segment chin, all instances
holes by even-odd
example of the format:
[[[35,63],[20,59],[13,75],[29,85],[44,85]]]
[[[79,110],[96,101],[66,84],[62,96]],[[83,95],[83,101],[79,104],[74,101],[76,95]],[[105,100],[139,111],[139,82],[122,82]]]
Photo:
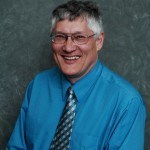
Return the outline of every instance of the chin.
[[[65,65],[61,66],[60,67],[61,71],[66,75],[72,76],[77,75],[80,71],[79,67],[74,67],[70,65],[69,67]]]
[[[70,76],[74,77],[78,76],[77,73],[73,72],[62,72],[67,76],[69,76],[72,77]]]

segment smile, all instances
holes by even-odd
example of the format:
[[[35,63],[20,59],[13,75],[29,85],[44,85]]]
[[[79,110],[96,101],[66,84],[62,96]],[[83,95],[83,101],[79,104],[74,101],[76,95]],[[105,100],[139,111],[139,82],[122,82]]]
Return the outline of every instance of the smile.
[[[69,56],[71,57],[67,56],[64,56],[64,59],[69,60],[76,60],[80,58],[79,56]]]

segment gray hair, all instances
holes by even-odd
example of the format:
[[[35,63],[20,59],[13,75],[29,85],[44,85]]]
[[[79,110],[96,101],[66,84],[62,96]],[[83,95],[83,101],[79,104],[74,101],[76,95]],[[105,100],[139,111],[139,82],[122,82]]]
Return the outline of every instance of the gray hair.
[[[60,5],[54,9],[54,11],[52,13],[52,18],[51,33],[52,33],[54,29],[57,22],[60,21],[67,19],[70,21],[72,21],[79,17],[80,17],[87,20],[88,26],[92,31],[98,35],[102,32],[103,32],[103,29],[102,16],[98,8],[95,3],[94,3],[90,1],[79,1],[71,0],[73,1],[68,1],[67,3]]]

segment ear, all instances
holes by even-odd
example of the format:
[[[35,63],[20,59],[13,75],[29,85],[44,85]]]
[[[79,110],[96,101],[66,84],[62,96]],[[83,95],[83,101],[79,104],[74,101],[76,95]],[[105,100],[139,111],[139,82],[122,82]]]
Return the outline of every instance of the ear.
[[[102,48],[104,40],[104,32],[101,32],[97,39],[96,38],[96,43],[97,51],[98,51]]]

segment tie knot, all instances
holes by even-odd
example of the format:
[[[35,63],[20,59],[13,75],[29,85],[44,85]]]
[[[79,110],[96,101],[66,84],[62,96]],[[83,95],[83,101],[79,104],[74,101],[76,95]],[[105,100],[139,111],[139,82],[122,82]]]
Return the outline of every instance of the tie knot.
[[[74,91],[73,91],[72,87],[69,87],[68,89],[69,95],[73,95]]]

